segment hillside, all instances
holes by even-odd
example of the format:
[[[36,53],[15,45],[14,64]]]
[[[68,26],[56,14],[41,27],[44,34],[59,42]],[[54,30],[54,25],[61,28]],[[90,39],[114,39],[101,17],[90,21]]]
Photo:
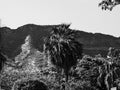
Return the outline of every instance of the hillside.
[[[22,26],[16,29],[11,29],[7,27],[4,27],[0,28],[0,48],[2,52],[8,56],[8,57],[13,58],[21,52],[21,48],[20,48],[22,44],[23,44],[26,37],[26,36],[30,35],[32,40],[32,43],[33,47],[41,51],[43,50],[44,37],[49,36],[53,26],[56,26],[54,25],[44,25],[40,26],[42,25],[27,24],[27,25]],[[83,44],[84,52],[86,54],[88,54],[94,56],[95,54],[99,54],[99,53],[103,55],[104,57],[107,53],[107,51],[109,47],[114,47],[119,48],[120,44],[120,38],[118,38],[113,36],[97,33],[93,34],[93,33],[84,32],[84,31],[77,30],[75,39],[79,41],[79,42]]]

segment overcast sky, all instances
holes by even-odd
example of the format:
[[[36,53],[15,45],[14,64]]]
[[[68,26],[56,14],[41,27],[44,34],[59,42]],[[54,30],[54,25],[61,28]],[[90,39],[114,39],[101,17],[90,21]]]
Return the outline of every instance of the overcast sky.
[[[77,29],[88,32],[93,32],[93,33],[97,32],[101,33],[108,34],[116,36],[120,36],[120,5],[115,7],[112,12],[108,11],[102,11],[100,7],[98,7],[98,3],[102,1],[100,0],[0,0],[0,19],[2,20],[2,24],[3,26],[7,26],[11,28],[16,28],[23,25],[30,23],[41,25],[49,25],[65,23],[72,23],[70,28],[75,29]]]

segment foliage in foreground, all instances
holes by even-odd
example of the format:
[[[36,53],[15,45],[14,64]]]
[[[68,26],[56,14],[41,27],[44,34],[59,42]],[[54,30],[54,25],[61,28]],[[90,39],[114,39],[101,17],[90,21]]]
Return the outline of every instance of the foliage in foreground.
[[[14,65],[13,62],[8,62],[12,64],[10,64],[4,65],[3,69],[0,76],[0,85],[2,89],[7,90],[18,90],[13,88],[20,85],[16,84],[20,81],[23,82],[34,80],[38,80],[39,82],[43,82],[47,87],[50,90],[110,90],[110,88],[114,87],[118,87],[118,83],[120,83],[120,73],[119,75],[120,69],[120,50],[118,49],[110,48],[109,51],[107,58],[104,58],[100,55],[96,55],[95,57],[91,57],[87,55],[84,55],[82,59],[79,59],[78,56],[75,56],[77,60],[76,61],[75,60],[76,64],[70,65],[69,71],[68,75],[70,76],[67,81],[67,84],[65,79],[66,74],[60,73],[62,72],[59,73],[57,68],[55,67],[59,64],[55,65],[54,63],[59,62],[59,61],[55,59],[57,55],[56,50],[57,48],[55,50],[52,48],[53,50],[52,55],[55,54],[56,56],[53,58],[57,61],[55,62],[48,63],[49,60],[50,62],[49,53],[47,56],[45,52],[41,53],[41,52],[35,49],[31,46],[31,42],[30,37],[31,36],[26,37],[25,44],[22,45],[22,51],[15,59]],[[56,46],[61,44],[61,42],[56,41],[55,37],[51,36],[53,37],[53,46],[56,45]],[[67,56],[66,52],[65,52],[61,54],[60,55],[64,54],[65,55]],[[64,59],[62,60],[63,64],[66,64],[64,60],[63,62]],[[75,49],[74,52],[77,52],[75,48],[72,47],[72,49]],[[81,51],[79,52],[80,56],[81,56]],[[60,62],[60,66],[62,67],[62,65]],[[79,55],[77,54],[79,53],[75,54],[73,55]],[[66,59],[69,57],[66,57],[64,58]],[[64,69],[66,69],[65,66]]]
[[[91,57],[87,55],[83,56],[83,58],[79,60],[78,61],[76,66],[70,70],[72,72],[68,75],[70,75],[70,77],[68,80],[68,85],[66,85],[65,80],[65,76],[57,73],[57,69],[52,65],[49,64],[49,66],[47,63],[41,66],[40,64],[39,69],[39,71],[34,72],[22,71],[26,69],[17,69],[13,68],[5,71],[1,74],[1,85],[4,90],[12,90],[12,89],[17,81],[21,80],[25,81],[27,78],[28,82],[30,80],[39,80],[39,81],[44,83],[50,90],[64,90],[65,86],[68,86],[66,87],[67,89],[65,90],[109,90],[111,87],[116,86],[117,86],[120,81],[120,76],[119,71],[120,73],[120,67],[119,69],[120,64],[119,55],[114,54],[110,55],[112,54],[108,55],[111,57],[107,58],[104,58],[99,55],[98,55],[95,57]],[[44,55],[40,57],[36,56],[39,55],[41,54],[37,54],[37,55],[34,52],[31,58],[30,55],[28,59],[32,58],[34,60],[32,57],[36,58],[36,60],[44,58]],[[61,77],[59,80],[58,76],[58,74],[60,78]],[[11,68],[8,66],[7,66],[7,67]]]

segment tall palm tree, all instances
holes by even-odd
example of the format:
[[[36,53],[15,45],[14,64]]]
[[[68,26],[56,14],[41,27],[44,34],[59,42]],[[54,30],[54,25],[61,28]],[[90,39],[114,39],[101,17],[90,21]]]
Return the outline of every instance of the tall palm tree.
[[[76,41],[74,37],[75,35],[75,31],[70,29],[69,28],[70,24],[66,25],[68,24],[62,24],[59,26],[55,26],[52,30],[51,35],[48,37],[47,38],[45,41],[45,52],[48,53],[49,53],[50,59],[52,64],[56,66],[58,68],[62,69],[65,74],[66,78],[66,81],[68,81],[68,78],[69,72],[72,66],[76,65],[77,61],[77,59],[83,58],[82,57],[82,44],[81,44],[77,41]]]

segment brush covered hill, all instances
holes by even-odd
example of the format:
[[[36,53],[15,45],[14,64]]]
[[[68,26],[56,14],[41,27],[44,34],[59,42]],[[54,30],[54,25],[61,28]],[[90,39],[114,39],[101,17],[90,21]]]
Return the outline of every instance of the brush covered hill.
[[[50,31],[51,32],[53,27],[59,25],[38,25],[32,24],[28,24],[23,26],[16,28],[18,29],[11,29],[7,27],[4,27],[0,28],[0,46],[1,52],[5,54],[10,58],[16,58],[14,57],[21,53],[21,45],[24,43],[26,36],[30,35],[32,40],[32,44],[34,48],[39,49],[37,50],[42,51],[43,49],[44,38],[50,35]],[[92,34],[94,33],[83,32],[85,31],[76,30],[76,35],[75,39],[79,41],[79,42],[83,44],[84,51],[82,51],[86,54],[93,56],[97,54],[101,54],[102,56],[106,56],[106,55],[108,51],[107,51],[109,47],[114,47],[119,48],[120,46],[120,38],[119,38],[112,36],[98,33]]]

